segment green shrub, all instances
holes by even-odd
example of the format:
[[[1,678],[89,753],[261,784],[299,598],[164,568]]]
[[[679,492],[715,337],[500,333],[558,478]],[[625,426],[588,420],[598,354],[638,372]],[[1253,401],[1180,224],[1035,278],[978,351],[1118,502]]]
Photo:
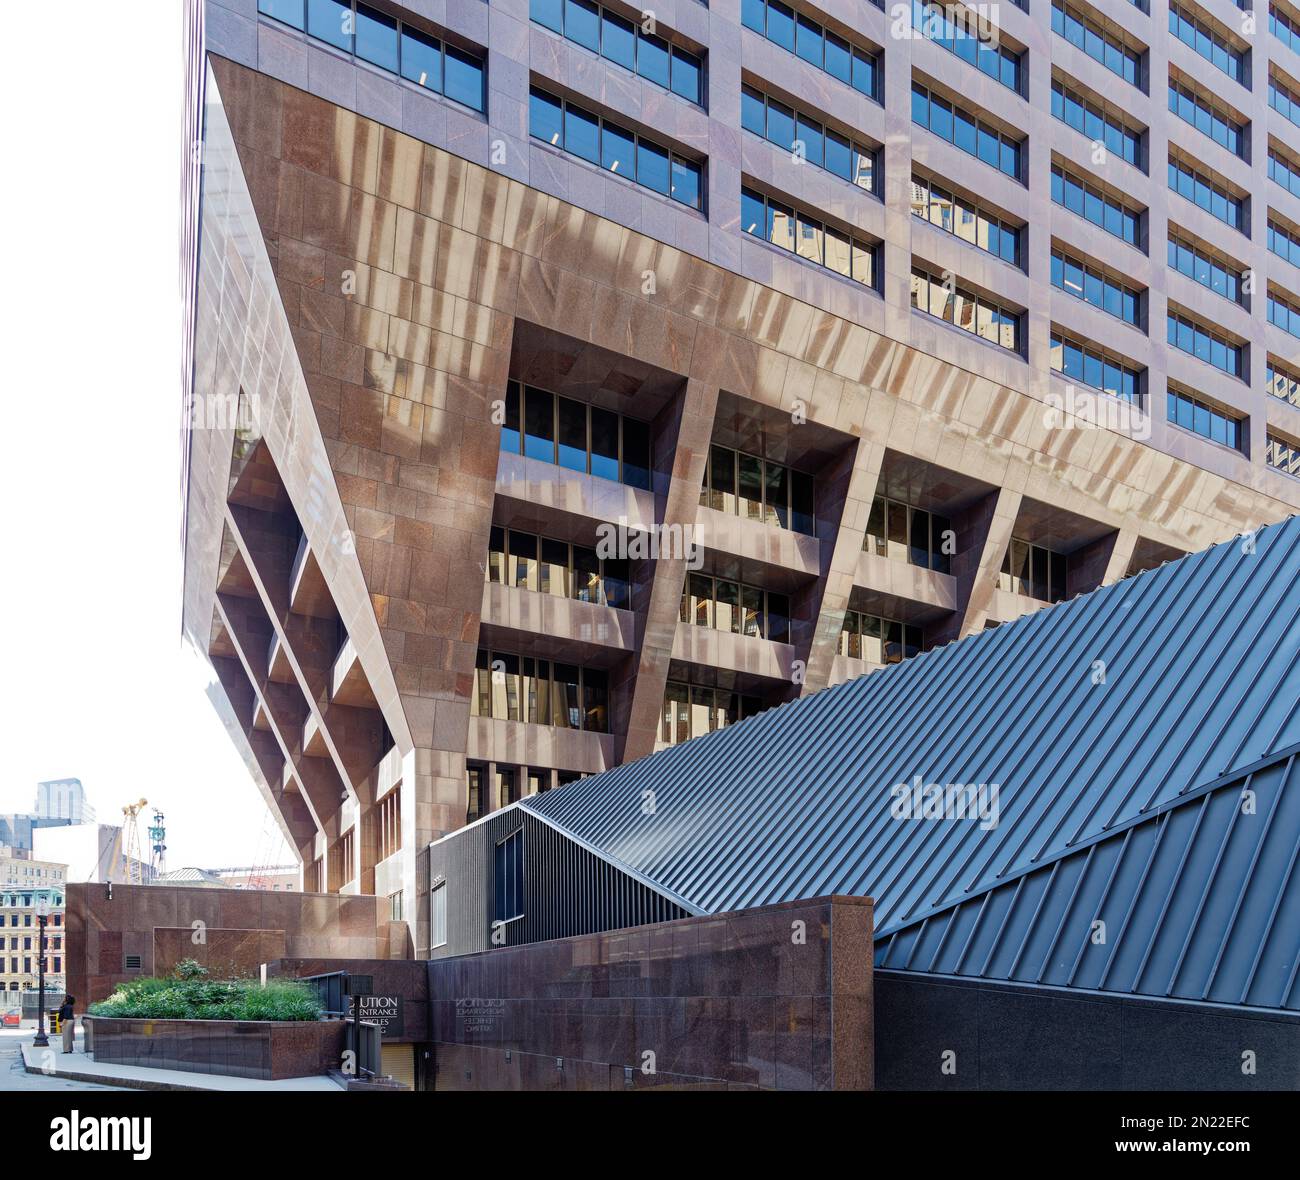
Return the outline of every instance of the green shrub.
[[[191,980],[203,978],[208,975],[208,969],[192,958],[186,958],[179,961],[173,969],[173,974],[176,979],[183,980]]]
[[[321,1018],[322,1010],[314,989],[308,984],[294,980],[274,980],[263,986],[254,980],[214,980],[198,977],[178,979],[141,978],[123,982],[106,1000],[90,1005],[89,1013],[96,1016],[149,1019],[263,1020],[270,1021],[311,1021]]]

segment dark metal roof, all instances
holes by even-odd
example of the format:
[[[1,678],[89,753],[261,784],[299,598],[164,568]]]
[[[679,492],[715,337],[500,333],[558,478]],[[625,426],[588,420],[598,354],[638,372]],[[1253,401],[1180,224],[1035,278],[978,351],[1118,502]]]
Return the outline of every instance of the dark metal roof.
[[[1294,750],[1251,773],[1218,786],[1189,793],[1160,811],[889,935],[877,944],[876,967],[1070,988],[1294,1010],[1300,1009],[1297,969],[1300,965],[1300,777]]]
[[[1100,590],[779,708],[675,748],[523,802],[553,825],[698,912],[719,912],[832,893],[873,896],[880,936],[994,889],[1069,851],[1150,815],[1194,790],[1300,741],[1298,634],[1300,615],[1300,519],[1293,518]],[[891,786],[920,777],[925,784],[998,784],[1001,816],[991,831],[965,820],[898,820],[891,815]]]

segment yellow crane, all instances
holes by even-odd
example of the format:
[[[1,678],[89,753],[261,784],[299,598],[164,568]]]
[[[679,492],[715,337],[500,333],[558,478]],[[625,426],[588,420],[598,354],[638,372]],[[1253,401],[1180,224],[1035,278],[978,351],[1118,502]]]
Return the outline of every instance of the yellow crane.
[[[136,803],[122,807],[124,819],[124,866],[125,884],[143,884],[142,863],[140,857],[140,841],[138,825],[138,816],[147,806],[147,800],[142,798]]]

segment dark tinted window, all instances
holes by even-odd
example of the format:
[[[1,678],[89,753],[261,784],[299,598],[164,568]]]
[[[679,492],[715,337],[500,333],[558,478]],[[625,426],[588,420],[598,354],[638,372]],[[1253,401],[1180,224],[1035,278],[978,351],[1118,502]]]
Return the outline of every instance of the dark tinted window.
[[[350,4],[344,4],[336,0],[307,0],[307,33],[341,49],[352,50],[352,12]]]
[[[359,4],[356,13],[356,56],[394,73],[398,72],[398,33],[396,20]]]

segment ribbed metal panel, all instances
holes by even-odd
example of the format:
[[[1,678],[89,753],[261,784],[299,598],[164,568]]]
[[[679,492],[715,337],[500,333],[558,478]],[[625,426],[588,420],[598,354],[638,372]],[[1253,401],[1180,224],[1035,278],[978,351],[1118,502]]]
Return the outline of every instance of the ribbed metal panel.
[[[438,958],[490,949],[495,907],[494,855],[497,843],[523,828],[524,915],[504,925],[504,945],[516,945],[688,917],[690,912],[631,876],[516,804],[429,846],[431,881],[445,876],[448,908],[447,943],[431,953]]]
[[[1300,1011],[1297,965],[1300,961],[1300,774],[1293,753],[1239,779],[1190,796],[1087,847],[1071,851],[987,892],[893,933],[877,944],[877,967],[1130,994]]]
[[[719,912],[832,893],[875,897],[878,932],[884,936],[923,916],[1022,877],[1049,857],[1149,814],[1181,795],[1300,740],[1300,662],[1295,659],[1300,598],[1300,519],[1261,529],[1250,546],[1239,539],[766,713],[693,742],[524,801],[523,805],[698,912]],[[899,821],[890,814],[890,788],[919,774],[925,783],[999,784],[1001,820],[992,831],[966,821]],[[645,791],[653,791],[653,809],[642,809]]]

